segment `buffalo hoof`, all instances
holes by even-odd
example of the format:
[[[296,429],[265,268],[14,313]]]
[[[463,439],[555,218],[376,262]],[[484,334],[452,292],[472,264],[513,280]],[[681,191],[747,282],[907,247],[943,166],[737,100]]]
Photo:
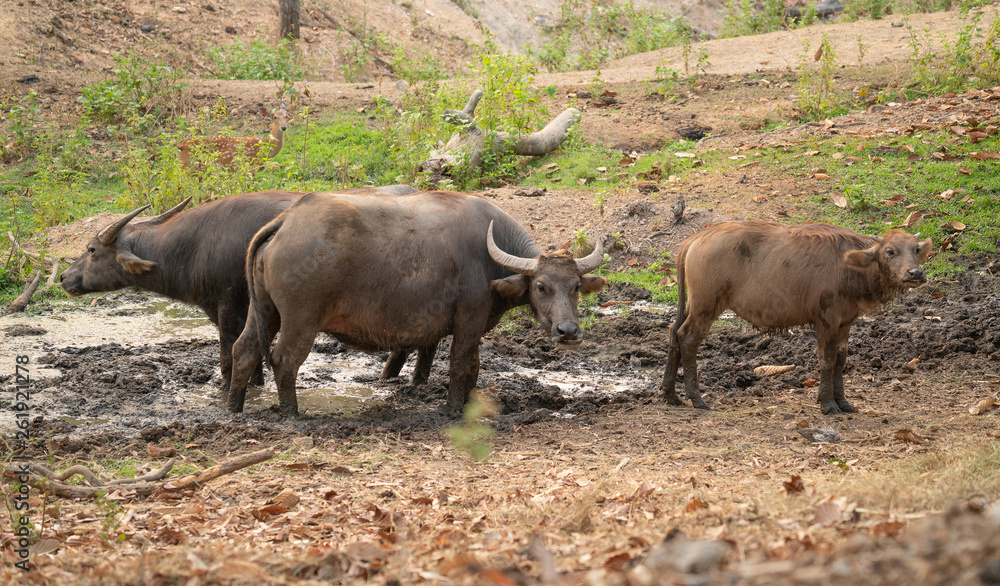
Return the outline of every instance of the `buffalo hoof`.
[[[701,399],[692,400],[692,406],[695,408],[705,410],[711,410],[708,404]]]
[[[671,405],[679,406],[683,406],[684,402],[675,394],[664,394],[664,398],[665,402]]]
[[[843,399],[837,399],[836,403],[840,410],[844,413],[853,413],[857,411],[850,403]]]
[[[838,406],[836,402],[832,401],[821,403],[821,410],[824,415],[837,415],[843,412],[840,406]]]
[[[452,419],[461,419],[464,414],[464,405],[454,405],[449,403],[445,407],[444,411],[447,416]]]

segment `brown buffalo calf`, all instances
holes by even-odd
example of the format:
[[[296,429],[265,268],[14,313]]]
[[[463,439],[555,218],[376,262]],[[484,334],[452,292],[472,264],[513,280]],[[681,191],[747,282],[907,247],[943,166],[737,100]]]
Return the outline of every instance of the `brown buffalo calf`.
[[[672,327],[666,369],[661,387],[669,404],[682,404],[675,391],[678,366],[683,364],[685,393],[695,407],[709,409],[700,395],[696,359],[698,348],[716,318],[728,308],[761,331],[779,331],[795,325],[812,324],[816,330],[820,368],[819,402],[824,415],[855,411],[844,395],[843,377],[851,323],[860,315],[927,280],[919,266],[931,253],[932,241],[894,229],[881,238],[866,236],[841,227],[826,225],[789,226],[763,222],[727,222],[706,229],[683,241],[677,261],[679,289],[678,318]]]

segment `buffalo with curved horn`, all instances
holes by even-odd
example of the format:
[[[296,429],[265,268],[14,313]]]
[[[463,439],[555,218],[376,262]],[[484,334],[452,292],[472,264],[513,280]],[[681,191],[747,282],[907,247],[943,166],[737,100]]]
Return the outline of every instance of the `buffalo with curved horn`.
[[[579,345],[581,337],[577,313],[578,295],[600,291],[607,283],[605,278],[586,274],[604,261],[601,243],[587,258],[575,259],[563,252],[543,255],[522,226],[495,205],[480,197],[450,192],[423,192],[392,198],[310,192],[254,236],[247,253],[247,274],[251,305],[245,329],[234,346],[233,375],[228,407],[233,411],[242,411],[247,381],[263,356],[274,370],[282,413],[297,415],[296,375],[320,330],[329,333],[346,344],[368,351],[391,350],[397,358],[414,349],[421,350],[416,373],[426,377],[434,350],[441,338],[452,335],[447,406],[452,415],[459,414],[478,378],[480,338],[511,308],[528,304],[537,320],[561,346]],[[403,361],[390,359],[382,376],[398,374]],[[271,343],[280,329],[282,333],[272,352]]]
[[[89,293],[111,291],[130,286],[138,287],[199,307],[219,329],[220,359],[224,391],[228,392],[231,371],[232,345],[243,329],[249,303],[244,269],[247,245],[258,230],[276,217],[302,196],[302,192],[268,191],[229,196],[183,211],[190,197],[164,213],[145,221],[133,221],[150,206],[142,206],[105,227],[88,243],[86,251],[61,276],[61,286],[72,297]],[[383,187],[346,190],[355,193],[394,194],[415,192],[409,185]],[[258,371],[254,381],[263,382],[262,372]]]

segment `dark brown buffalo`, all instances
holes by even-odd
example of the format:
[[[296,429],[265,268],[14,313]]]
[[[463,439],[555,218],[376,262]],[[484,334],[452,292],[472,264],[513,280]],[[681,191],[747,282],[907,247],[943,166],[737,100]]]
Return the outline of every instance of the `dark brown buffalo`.
[[[275,372],[281,412],[297,415],[295,378],[319,331],[327,332],[347,344],[365,350],[393,350],[397,357],[412,349],[422,350],[418,370],[424,378],[438,341],[452,334],[447,407],[452,414],[459,413],[478,377],[480,337],[496,325],[504,313],[514,307],[529,304],[536,318],[562,346],[573,346],[582,340],[577,321],[577,295],[599,291],[606,283],[605,278],[585,275],[603,262],[602,246],[581,260],[564,253],[543,255],[522,226],[495,205],[480,197],[448,192],[424,192],[392,198],[319,193],[308,194],[255,236],[247,252],[247,276],[252,297],[246,327],[234,347],[234,365],[229,410],[242,411],[248,377],[264,355]],[[272,353],[269,346],[280,329],[281,333]],[[391,359],[385,370],[400,366]]]
[[[243,329],[249,303],[245,278],[245,258],[247,246],[255,233],[301,197],[301,192],[267,191],[228,196],[186,211],[181,211],[191,199],[154,218],[141,222],[131,221],[149,206],[141,207],[102,229],[88,244],[86,252],[61,274],[61,286],[71,297],[93,292],[101,292],[136,286],[201,308],[219,329],[221,370],[224,378],[224,391],[228,392],[231,373],[232,345]],[[345,190],[349,192],[399,194],[415,191],[408,186],[390,186],[380,188]],[[262,382],[262,376],[257,373],[255,380]]]
[[[682,404],[675,391],[678,366],[683,364],[685,393],[695,407],[709,409],[700,394],[696,360],[698,348],[716,318],[728,308],[752,325],[764,331],[780,331],[796,325],[812,324],[816,331],[820,369],[819,401],[824,415],[855,411],[844,395],[843,372],[846,362],[849,332],[852,322],[860,315],[927,280],[919,265],[931,254],[932,242],[894,229],[881,238],[862,235],[845,228],[828,225],[789,226],[763,222],[727,222],[700,231],[682,243],[676,266],[679,285],[678,318],[673,325],[662,389],[666,400],[673,405]]]

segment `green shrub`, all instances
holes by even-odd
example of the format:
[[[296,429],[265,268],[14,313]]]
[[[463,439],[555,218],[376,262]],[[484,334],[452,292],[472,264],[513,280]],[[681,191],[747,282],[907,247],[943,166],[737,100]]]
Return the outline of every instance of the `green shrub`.
[[[208,56],[219,79],[240,80],[265,80],[282,81],[287,83],[304,80],[306,76],[306,69],[303,64],[303,58],[294,41],[285,38],[275,42],[260,37],[248,42],[238,37],[232,44],[209,48]]]
[[[725,14],[719,30],[721,37],[731,37],[761,34],[782,29],[786,27],[785,6],[783,0],[764,0],[759,10],[754,0],[727,0],[725,4]]]
[[[33,90],[21,97],[10,94],[0,97],[0,112],[5,112],[9,122],[8,129],[10,133],[10,137],[3,137],[0,141],[0,162],[10,162],[19,156],[35,151],[42,142],[47,124],[40,116],[40,101],[36,92]]]
[[[912,95],[933,95],[950,91],[959,92],[970,87],[988,87],[1000,82],[1000,16],[995,15],[989,27],[981,26],[984,12],[980,11],[971,12],[968,6],[962,6],[962,15],[965,25],[950,39],[945,33],[939,33],[940,50],[934,51],[930,30],[926,28],[922,37],[908,22],[907,27],[910,34],[911,60],[913,67],[913,79],[908,87]]]
[[[175,114],[179,109],[185,83],[179,82],[184,74],[161,62],[149,62],[137,54],[115,55],[116,65],[113,70],[113,79],[85,86],[78,100],[83,106],[85,112],[94,120],[109,123],[127,123],[141,132],[149,132]]]
[[[623,3],[594,0],[564,0],[559,7],[558,23],[548,30],[548,41],[538,48],[528,47],[528,53],[543,67],[550,71],[561,71],[596,68],[609,59],[658,49],[679,44],[684,35],[675,19],[658,10],[636,5],[629,1]]]
[[[799,118],[806,121],[823,119],[843,113],[846,109],[844,97],[838,95],[832,78],[838,69],[838,57],[825,32],[815,54],[811,53],[808,39],[803,44],[804,50],[800,60],[799,69],[800,77],[797,87],[797,94],[795,105]],[[809,59],[820,62],[816,69],[809,66]]]

